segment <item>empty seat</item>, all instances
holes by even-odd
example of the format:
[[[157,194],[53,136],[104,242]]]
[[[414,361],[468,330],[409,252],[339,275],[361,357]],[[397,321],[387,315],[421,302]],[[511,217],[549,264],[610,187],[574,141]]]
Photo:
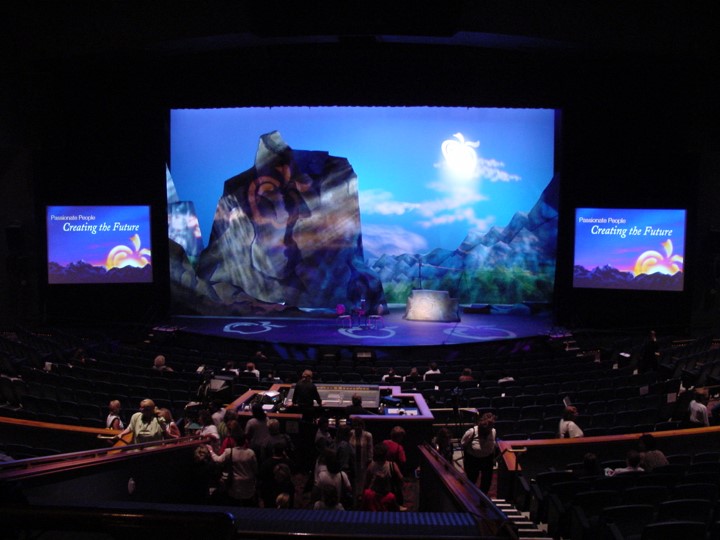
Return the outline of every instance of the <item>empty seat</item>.
[[[648,524],[641,531],[641,540],[664,540],[680,538],[697,539],[705,538],[707,530],[707,526],[703,522],[687,521],[664,521]]]
[[[661,502],[658,506],[657,514],[664,521],[675,521],[684,520],[701,522],[708,525],[712,516],[713,506],[709,500],[705,499],[675,499]]]
[[[618,505],[605,508],[601,511],[599,521],[601,530],[606,531],[602,537],[613,538],[623,538],[638,537],[642,532],[646,525],[650,524],[653,520],[655,515],[655,507],[651,505],[634,504],[636,505]]]

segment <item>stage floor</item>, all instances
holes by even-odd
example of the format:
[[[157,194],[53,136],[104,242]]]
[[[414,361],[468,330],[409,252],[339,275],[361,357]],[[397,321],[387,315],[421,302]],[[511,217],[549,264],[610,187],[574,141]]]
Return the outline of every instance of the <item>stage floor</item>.
[[[552,315],[547,311],[534,314],[517,310],[496,308],[489,313],[462,313],[460,322],[409,321],[402,318],[406,310],[402,307],[391,307],[390,313],[383,316],[382,324],[373,327],[354,321],[349,327],[341,325],[336,317],[309,313],[305,316],[283,317],[234,317],[174,316],[170,323],[176,331],[253,341],[294,344],[375,347],[441,346],[517,339],[551,334],[555,332]]]

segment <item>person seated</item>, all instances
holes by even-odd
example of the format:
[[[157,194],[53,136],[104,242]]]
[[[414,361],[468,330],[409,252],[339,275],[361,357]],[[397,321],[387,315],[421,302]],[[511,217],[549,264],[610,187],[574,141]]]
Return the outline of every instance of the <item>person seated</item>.
[[[387,373],[381,377],[382,382],[399,382],[403,379],[395,372],[395,369],[391,367],[392,368],[389,368]]]
[[[428,380],[433,378],[433,376],[442,374],[436,362],[431,362],[429,366],[429,369],[425,372],[423,376],[423,380]]]
[[[659,467],[667,466],[670,463],[663,452],[657,448],[657,442],[654,436],[650,434],[642,434],[639,439],[639,451],[641,459],[640,465],[644,470],[649,472]]]
[[[559,423],[559,429],[558,434],[559,438],[579,438],[584,436],[584,433],[580,427],[575,422],[577,418],[578,414],[577,408],[573,406],[567,406]]]
[[[422,376],[420,375],[418,370],[416,367],[412,367],[409,373],[403,379],[404,382],[417,382],[421,380],[422,380]]]
[[[362,406],[362,396],[356,393],[352,395],[351,400],[351,405],[346,406],[344,410],[345,416],[349,417],[352,415],[360,415],[373,414]]]
[[[229,361],[228,360],[223,368],[222,367],[221,373],[231,375],[235,377],[239,376],[240,372],[237,368],[234,361],[230,360]]]
[[[160,372],[171,372],[174,370],[166,364],[166,357],[163,355],[158,355],[154,358],[153,365],[153,369]]]
[[[244,369],[243,374],[247,375],[250,374],[254,375],[259,381],[260,377],[260,373],[253,362],[247,362],[245,370]]]
[[[688,421],[689,427],[705,427],[709,426],[709,418],[707,406],[708,401],[708,397],[707,393],[696,391],[695,390],[693,398],[688,407]]]
[[[614,469],[606,469],[606,476],[613,476],[618,474],[635,473],[640,472],[644,472],[644,470],[640,465],[641,457],[639,453],[635,450],[628,450],[626,457],[626,467],[618,468]]]
[[[470,368],[464,368],[460,376],[459,377],[459,382],[470,382],[475,381],[475,379]]]

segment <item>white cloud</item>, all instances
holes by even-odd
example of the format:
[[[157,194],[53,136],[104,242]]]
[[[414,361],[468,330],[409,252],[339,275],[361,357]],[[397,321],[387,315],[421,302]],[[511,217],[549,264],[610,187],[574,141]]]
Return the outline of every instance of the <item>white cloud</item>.
[[[482,181],[499,182],[521,181],[521,176],[504,171],[505,164],[498,160],[479,157],[472,177],[458,178],[443,160],[434,166],[441,171],[440,178],[427,183],[425,187],[441,196],[437,198],[418,202],[395,201],[393,193],[381,189],[361,190],[359,196],[363,214],[375,214],[397,216],[413,213],[420,218],[418,225],[424,228],[461,222],[465,222],[471,227],[485,232],[494,224],[494,216],[479,218],[475,215],[474,205],[490,199],[481,192]],[[465,142],[460,134],[455,134],[459,144],[475,148],[480,143]],[[402,250],[407,253],[413,250]]]
[[[516,181],[520,181],[521,177],[518,175],[509,173],[503,170],[505,163],[493,159],[478,158],[478,177],[489,180],[493,182],[501,181],[503,182]]]
[[[362,212],[368,214],[393,215],[402,215],[419,207],[421,203],[414,203],[397,201],[393,200],[393,194],[379,189],[372,189],[370,190],[361,190],[359,193],[359,199]]]
[[[414,253],[426,251],[428,247],[426,239],[422,236],[399,226],[392,225],[388,226],[369,224],[362,226],[363,247],[366,255],[371,254],[377,255],[381,254],[396,255],[407,253]]]
[[[476,216],[473,208],[459,208],[452,212],[443,213],[430,216],[430,219],[420,221],[419,225],[424,228],[429,228],[433,226],[440,225],[449,224],[461,221],[466,222],[473,228],[483,232],[488,230],[494,224],[495,220],[494,216],[487,216],[483,218],[479,218]]]

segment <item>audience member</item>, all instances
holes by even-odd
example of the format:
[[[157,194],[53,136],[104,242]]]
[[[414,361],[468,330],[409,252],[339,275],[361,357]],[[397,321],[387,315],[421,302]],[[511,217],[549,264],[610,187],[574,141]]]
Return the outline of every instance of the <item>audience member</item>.
[[[317,402],[318,406],[322,407],[322,400],[316,387],[312,380],[313,374],[311,370],[306,369],[303,372],[300,379],[295,385],[292,400],[292,405],[300,408],[302,415],[304,421],[312,421],[314,414],[314,403]]]
[[[226,430],[227,434],[222,438],[220,446],[217,454],[222,454],[226,449],[235,447],[239,438],[238,433],[243,431],[241,425],[237,420],[233,419],[228,421],[226,425]]]
[[[270,435],[268,425],[268,419],[263,407],[262,403],[257,402],[252,404],[251,411],[252,416],[248,421],[246,425],[245,430],[250,448],[255,452],[259,462],[262,462],[266,456],[265,453],[266,446],[270,439]]]
[[[159,411],[160,416],[164,419],[167,427],[165,433],[166,437],[175,439],[181,437],[181,433],[179,428],[173,419],[172,414],[170,410],[166,408],[160,408]]]
[[[379,475],[387,477],[390,483],[390,489],[393,493],[395,499],[401,510],[405,509],[401,502],[403,498],[402,490],[403,488],[403,478],[402,473],[396,462],[390,461],[387,457],[387,448],[382,442],[374,446],[373,455],[373,460],[368,467],[366,473],[365,489],[369,488],[371,480]]]
[[[210,438],[210,443],[214,450],[219,450],[220,440],[220,436],[217,427],[214,423],[210,411],[206,409],[204,409],[199,412],[198,421],[201,427],[197,432],[197,435]]]
[[[404,382],[417,382],[423,379],[416,367],[412,367],[409,373],[403,379]]]
[[[351,396],[351,405],[346,406],[344,410],[345,416],[349,417],[352,415],[361,415],[372,414],[371,412],[365,409],[362,405],[362,396],[356,393]]]
[[[275,503],[275,509],[287,509],[291,508],[290,503],[290,493],[280,493],[277,497]]]
[[[158,355],[154,358],[153,365],[153,369],[160,372],[171,372],[174,370],[166,364],[166,357],[163,355]]]
[[[475,381],[475,377],[473,376],[472,371],[470,368],[464,368],[460,376],[459,377],[459,382],[471,382]]]
[[[248,375],[249,374],[254,375],[259,381],[260,377],[260,373],[253,362],[247,362],[245,369],[242,374]]]
[[[657,441],[653,435],[649,434],[642,434],[639,439],[640,466],[646,471],[650,472],[659,467],[669,465],[669,461],[663,452],[657,448]]]
[[[292,473],[289,465],[284,463],[275,465],[273,472],[273,486],[277,493],[276,500],[276,508],[294,508],[295,487],[292,481]]]
[[[577,418],[578,414],[577,408],[573,406],[567,406],[559,423],[558,434],[560,438],[579,438],[585,436],[582,430],[575,422]]]
[[[447,428],[440,428],[433,439],[432,444],[435,449],[451,464],[454,462],[454,451],[451,431]]]
[[[432,379],[432,376],[438,375],[442,374],[436,362],[431,362],[429,366],[429,369],[425,372],[423,376],[423,380],[427,380]]]
[[[577,474],[581,477],[594,477],[598,476],[602,473],[599,462],[596,453],[589,452],[585,453],[583,457],[582,468]]]
[[[261,378],[261,382],[265,383],[269,383],[273,384],[278,383],[283,383],[282,379],[278,376],[275,370],[269,370],[265,376]]]
[[[640,465],[641,457],[638,451],[632,449],[627,452],[626,459],[626,467],[617,468],[613,470],[614,469],[606,469],[606,475],[611,476],[628,473],[644,472],[644,469]]]
[[[653,329],[649,333],[648,340],[645,345],[638,365],[638,372],[642,373],[650,371],[656,371],[658,367],[659,350],[656,333]]]
[[[404,448],[402,444],[406,434],[405,430],[400,426],[396,426],[391,429],[390,438],[383,441],[383,444],[387,450],[386,459],[396,464],[399,475],[391,477],[392,485],[392,489],[396,496],[397,501],[400,506],[404,506],[404,477],[407,460]]]
[[[354,485],[354,474],[355,452],[354,447],[350,444],[351,428],[348,424],[341,424],[337,430],[335,440],[335,447],[338,463],[340,464],[341,470],[347,474],[352,485]]]
[[[346,499],[352,500],[352,488],[348,476],[341,469],[340,463],[338,462],[335,450],[331,448],[326,448],[323,457],[324,467],[319,467],[316,477],[316,483],[315,488],[316,498],[319,498],[322,491],[326,486],[330,486],[334,487],[341,502]]]
[[[207,504],[212,502],[209,498],[211,490],[216,491],[219,473],[218,467],[214,462],[207,447],[203,445],[198,445],[193,452],[193,461],[188,474],[187,479],[190,490],[193,494],[193,500],[198,504]]]
[[[231,375],[235,377],[239,376],[240,372],[236,365],[234,360],[228,360],[225,364],[220,373]]]
[[[704,427],[709,426],[709,419],[707,406],[708,398],[707,394],[699,391],[695,391],[692,400],[689,405],[688,410],[688,422],[690,427]]]
[[[395,497],[390,488],[390,480],[388,476],[381,474],[372,478],[367,488],[363,491],[361,505],[362,510],[375,512],[396,511],[400,509]]]
[[[486,413],[478,418],[477,424],[465,432],[461,439],[461,445],[464,451],[464,467],[466,475],[472,483],[476,484],[480,476],[480,490],[487,494],[491,486],[496,446],[495,416],[491,413]]]
[[[128,426],[119,434],[113,438],[120,439],[129,434],[132,434],[132,442],[136,444],[147,442],[162,440],[165,435],[167,425],[164,419],[160,415],[160,411],[156,407],[154,402],[150,399],[143,399],[140,404],[140,411],[133,414]]]
[[[237,411],[230,409],[222,409],[223,414],[222,418],[219,422],[215,422],[216,418],[213,414],[213,420],[217,428],[220,439],[221,440],[228,436],[229,432],[229,423],[232,421],[237,420],[238,416]]]
[[[265,508],[272,508],[276,499],[278,494],[286,490],[286,488],[278,489],[275,476],[275,469],[280,463],[290,468],[290,461],[285,451],[285,444],[282,442],[277,442],[273,448],[272,455],[261,462],[258,473],[258,492]]]
[[[390,367],[385,375],[382,376],[381,381],[384,382],[398,382],[402,380],[402,378],[398,375],[397,374],[394,368]]]
[[[120,430],[124,429],[124,425],[120,416],[121,404],[120,400],[113,400],[109,402],[108,408],[109,412],[106,419],[106,428],[116,430]]]
[[[318,419],[317,424],[317,429],[315,437],[315,447],[319,450],[333,446],[334,442],[334,438],[329,427],[329,419],[324,416]]]
[[[290,460],[292,462],[295,452],[295,446],[291,437],[285,433],[281,432],[280,422],[274,418],[270,418],[267,423],[269,438],[265,450],[265,456],[273,456],[273,450],[276,444],[281,443],[284,445],[286,455]]]
[[[71,357],[68,361],[68,367],[72,368],[75,367],[86,367],[90,364],[97,361],[93,358],[89,357],[86,350],[81,347],[76,349]]]
[[[315,502],[312,509],[319,510],[337,510],[344,511],[345,509],[340,501],[334,486],[330,485],[325,485],[321,488],[320,499]]]
[[[258,466],[256,455],[248,446],[245,434],[241,430],[238,435],[237,446],[226,449],[221,455],[216,455],[213,451],[212,446],[207,447],[211,452],[212,459],[217,463],[222,464],[229,468],[228,474],[231,475],[227,489],[227,495],[233,503],[242,506],[257,506],[256,489]]]
[[[353,467],[354,471],[354,482],[356,499],[359,499],[365,486],[365,473],[373,458],[374,447],[372,434],[364,429],[365,424],[362,418],[354,417],[351,422],[351,432],[349,441],[354,450],[354,456],[355,462]]]

